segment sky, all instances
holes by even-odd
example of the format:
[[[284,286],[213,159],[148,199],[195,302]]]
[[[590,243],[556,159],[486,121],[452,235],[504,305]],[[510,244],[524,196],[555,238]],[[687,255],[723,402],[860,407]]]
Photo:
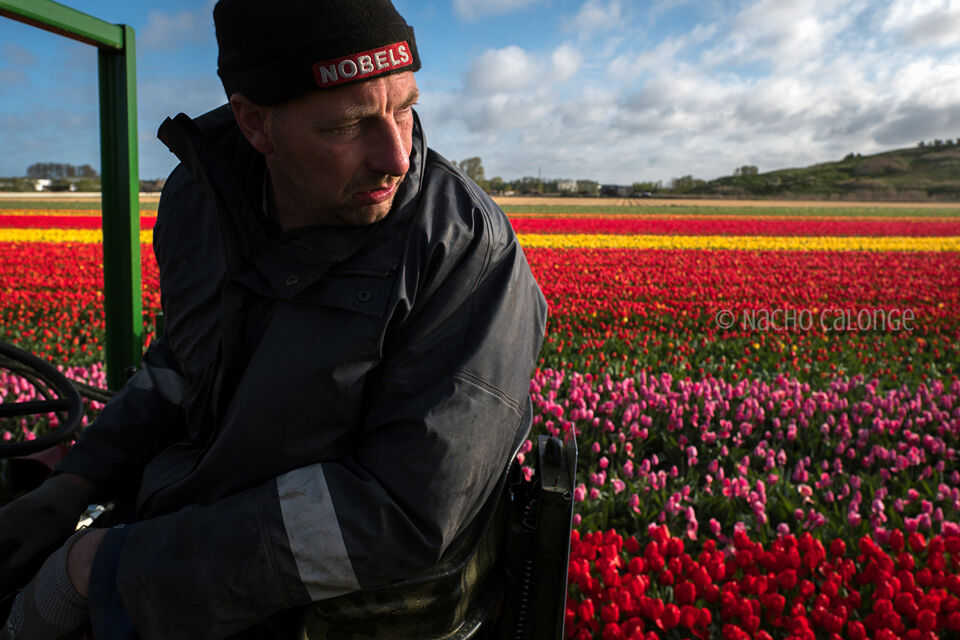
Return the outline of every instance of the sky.
[[[742,165],[756,165],[761,172],[837,160],[852,152],[866,154],[916,145],[920,140],[960,139],[960,0],[429,0],[393,0],[414,31],[423,66],[416,76],[422,94],[418,108],[429,146],[453,161],[479,155],[487,177],[585,179],[618,184],[662,180],[689,175],[707,180],[729,174]],[[99,165],[96,53],[94,48],[0,17],[0,176],[24,175],[35,161]],[[137,42],[139,165],[142,179],[165,178],[177,161],[155,137],[162,119],[183,112],[194,117],[227,101],[216,74],[216,51],[211,0],[70,0],[65,4],[109,22],[134,26]]]

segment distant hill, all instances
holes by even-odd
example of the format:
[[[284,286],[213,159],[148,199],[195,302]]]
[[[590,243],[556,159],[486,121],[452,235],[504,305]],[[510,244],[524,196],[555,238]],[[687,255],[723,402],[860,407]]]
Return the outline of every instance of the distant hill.
[[[866,156],[852,153],[841,161],[823,163],[804,168],[788,169],[750,175],[736,175],[719,178],[696,186],[688,193],[734,197],[793,197],[868,200],[960,200],[960,144],[928,145],[896,150]]]

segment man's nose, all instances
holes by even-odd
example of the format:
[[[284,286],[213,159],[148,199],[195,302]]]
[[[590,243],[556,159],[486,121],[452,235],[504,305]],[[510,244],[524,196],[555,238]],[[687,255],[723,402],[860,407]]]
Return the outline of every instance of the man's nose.
[[[367,154],[367,166],[372,172],[383,175],[398,176],[403,176],[409,168],[408,142],[409,129],[392,120],[386,120],[379,123],[369,140],[369,146]]]

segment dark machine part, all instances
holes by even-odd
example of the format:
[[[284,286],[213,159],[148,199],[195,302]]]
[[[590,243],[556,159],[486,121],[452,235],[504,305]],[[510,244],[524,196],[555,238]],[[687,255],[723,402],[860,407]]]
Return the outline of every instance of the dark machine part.
[[[11,345],[0,342],[0,368],[19,376],[35,389],[38,399],[25,402],[0,402],[0,421],[33,415],[56,414],[58,418],[58,427],[33,440],[0,443],[0,502],[37,487],[48,477],[55,464],[65,455],[71,439],[75,438],[81,426],[83,414],[82,397],[106,404],[113,392],[78,381],[69,379],[49,363]]]
[[[577,454],[576,438],[571,434],[565,442],[553,437],[542,435],[538,437],[538,453],[536,473],[531,481],[526,480],[519,465],[514,465],[508,487],[510,503],[506,536],[505,563],[509,577],[498,637],[507,640],[558,640],[563,637],[569,551]]]
[[[0,343],[0,367],[26,379],[36,390],[41,400],[22,402],[0,402],[0,418],[8,418],[39,414],[56,413],[59,419],[59,425],[47,433],[29,441],[0,443],[0,458],[14,458],[39,453],[73,437],[81,425],[83,410],[80,393],[64,375],[49,363],[27,352],[5,343]]]

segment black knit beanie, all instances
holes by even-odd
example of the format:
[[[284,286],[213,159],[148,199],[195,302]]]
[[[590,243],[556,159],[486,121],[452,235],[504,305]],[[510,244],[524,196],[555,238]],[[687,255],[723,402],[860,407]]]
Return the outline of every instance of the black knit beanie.
[[[218,72],[228,97],[237,91],[256,104],[275,105],[312,91],[404,71],[416,71],[421,67],[413,31],[388,0],[218,0],[213,11],[219,49]]]

